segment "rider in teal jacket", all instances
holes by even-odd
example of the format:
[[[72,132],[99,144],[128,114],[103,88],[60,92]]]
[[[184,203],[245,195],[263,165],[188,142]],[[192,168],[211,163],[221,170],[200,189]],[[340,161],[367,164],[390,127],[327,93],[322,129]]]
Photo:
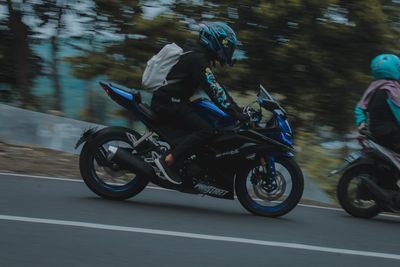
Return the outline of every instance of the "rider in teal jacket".
[[[375,80],[370,85],[355,109],[355,121],[357,126],[361,129],[368,126],[371,133],[378,141],[381,144],[396,151],[400,151],[400,70],[400,59],[396,56],[392,54],[382,54],[373,59],[371,66],[371,71]]]

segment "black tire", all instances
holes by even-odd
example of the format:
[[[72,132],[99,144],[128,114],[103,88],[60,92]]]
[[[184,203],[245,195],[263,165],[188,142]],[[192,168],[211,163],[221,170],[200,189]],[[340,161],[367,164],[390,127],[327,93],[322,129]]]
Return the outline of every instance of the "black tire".
[[[255,161],[253,165],[249,166],[237,175],[235,182],[235,188],[238,199],[244,208],[250,212],[256,215],[268,217],[277,217],[282,216],[286,214],[292,210],[299,202],[302,196],[304,187],[304,178],[301,170],[296,161],[290,158],[277,158],[275,161],[285,167],[290,174],[292,186],[290,191],[286,199],[278,205],[273,207],[263,206],[259,204],[254,200],[253,200],[248,191],[247,186],[248,174],[255,168],[261,164]]]
[[[368,176],[372,178],[374,174],[374,166],[370,165],[358,165],[348,170],[344,173],[339,181],[337,188],[337,197],[340,204],[346,212],[355,217],[362,218],[367,218],[365,219],[371,218],[377,215],[382,211],[379,206],[375,201],[375,204],[368,208],[364,208],[356,206],[354,202],[349,195],[349,187],[352,180],[358,177],[363,176]]]
[[[141,135],[135,131],[121,127],[107,127],[96,133],[93,138],[86,143],[81,152],[79,160],[80,173],[86,185],[96,194],[106,199],[119,200],[127,199],[134,196],[142,191],[146,187],[149,182],[147,178],[139,175],[123,186],[115,186],[106,184],[98,177],[94,168],[95,154],[99,147],[104,144],[111,141],[120,141],[130,143],[130,142],[126,134],[128,132],[138,138]]]

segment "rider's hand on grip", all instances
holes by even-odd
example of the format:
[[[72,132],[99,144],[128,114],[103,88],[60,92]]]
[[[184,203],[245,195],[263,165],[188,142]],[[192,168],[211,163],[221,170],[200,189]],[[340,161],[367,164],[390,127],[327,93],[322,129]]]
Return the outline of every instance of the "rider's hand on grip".
[[[365,122],[362,122],[358,127],[358,131],[366,130],[367,128],[367,126]]]
[[[237,115],[237,119],[242,123],[247,123],[251,122],[251,117],[247,114],[242,113],[238,113]]]

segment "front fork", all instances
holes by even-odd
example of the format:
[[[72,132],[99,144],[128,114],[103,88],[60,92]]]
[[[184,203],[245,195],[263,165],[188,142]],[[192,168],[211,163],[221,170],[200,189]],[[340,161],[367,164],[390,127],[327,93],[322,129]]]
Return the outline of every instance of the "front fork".
[[[259,169],[258,167],[253,174],[251,181],[254,187],[255,186],[260,186],[263,190],[267,192],[271,192],[275,190],[277,187],[276,175],[275,162],[275,157],[269,156],[265,157],[261,157],[260,160],[261,165]],[[256,174],[258,175],[253,175]]]
[[[267,174],[268,179],[275,178],[276,174],[275,163],[275,157],[271,156],[269,156],[265,158],[263,157],[260,158],[260,162],[263,168],[264,173]]]

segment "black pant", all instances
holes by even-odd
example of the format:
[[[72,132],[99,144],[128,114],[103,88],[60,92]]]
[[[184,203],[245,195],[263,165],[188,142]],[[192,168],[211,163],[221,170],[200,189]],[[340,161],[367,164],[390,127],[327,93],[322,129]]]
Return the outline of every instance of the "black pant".
[[[393,131],[389,134],[385,135],[379,135],[373,134],[374,136],[380,144],[398,153],[400,153],[400,131],[399,131],[395,130],[397,131]]]
[[[179,141],[176,147],[173,148],[171,152],[174,157],[178,160],[184,159],[201,146],[211,140],[214,135],[214,130],[212,126],[195,112],[191,105],[184,102],[179,103],[168,101],[170,100],[164,101],[153,98],[151,106],[153,111],[156,112],[159,117],[171,126],[190,132],[190,134],[180,137]]]

